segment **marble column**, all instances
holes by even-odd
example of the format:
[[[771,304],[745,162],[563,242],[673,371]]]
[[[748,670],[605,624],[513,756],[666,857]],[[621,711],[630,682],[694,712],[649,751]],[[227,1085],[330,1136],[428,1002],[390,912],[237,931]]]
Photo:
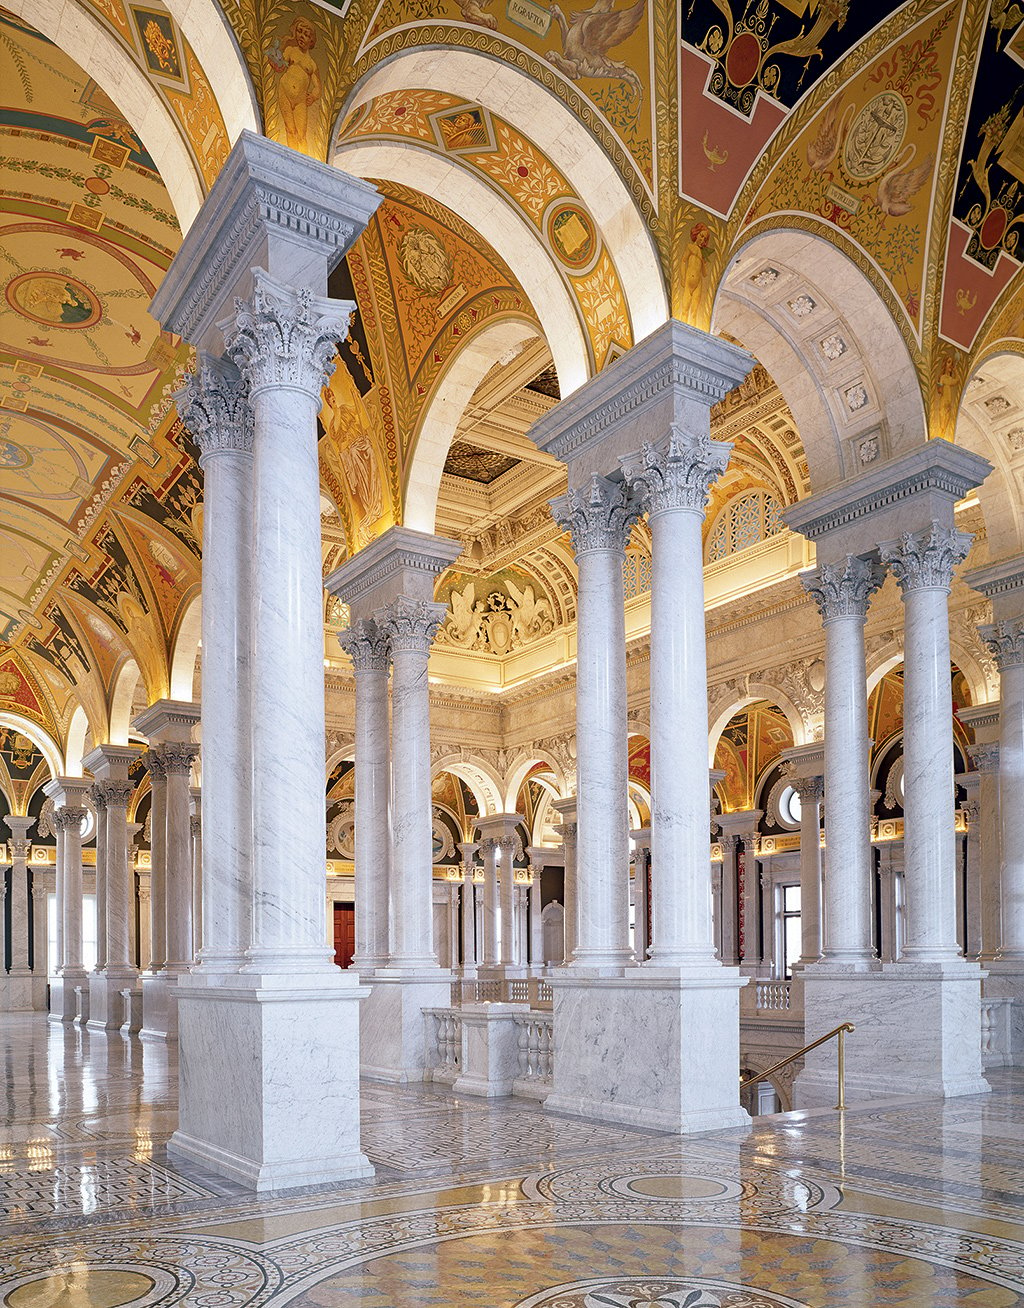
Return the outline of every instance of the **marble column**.
[[[32,1006],[35,1011],[44,1011],[47,1007],[46,994],[52,959],[48,958],[49,944],[48,917],[48,890],[35,876],[32,887],[32,905],[33,977]]]
[[[794,971],[819,962],[822,950],[822,902],[821,809],[824,792],[823,778],[819,776],[793,776],[791,781],[801,804],[800,851],[801,957],[794,966]]]
[[[929,527],[880,545],[880,556],[894,574],[902,592],[905,613],[904,680],[904,844],[907,929],[903,961],[932,962],[956,961],[960,955],[956,932],[956,888],[953,768],[953,748],[948,599],[954,568],[965,558],[972,537],[934,521]],[[831,790],[827,817],[831,812]]]
[[[95,838],[95,901],[97,948],[94,972],[101,972],[105,965],[107,948],[106,935],[107,834],[106,794],[102,784],[94,784],[90,789],[89,796],[94,810],[96,823]]]
[[[152,920],[151,883],[149,875],[137,874],[139,882],[137,892],[139,908],[139,924],[140,934],[138,944],[139,967],[143,971],[152,971],[153,948],[152,943]]]
[[[459,940],[460,900],[461,880],[449,880],[448,885],[448,921],[447,925],[448,943],[448,958],[444,966],[454,970],[460,966],[461,960]]]
[[[738,966],[740,962],[738,928],[739,911],[738,890],[738,855],[739,835],[721,830],[719,840],[722,851],[720,909],[721,923],[721,961],[727,966]]]
[[[90,785],[81,779],[59,777],[45,784],[44,790],[55,801],[54,822],[58,838],[58,865],[59,869],[57,911],[62,924],[60,970],[55,995],[51,992],[51,1015],[66,1023],[88,1020],[88,976],[82,964],[83,924],[82,825],[89,814],[84,802]]]
[[[1000,883],[1001,931],[998,959],[1024,972],[1024,619],[1000,621],[980,629],[983,639],[994,656],[1000,673],[1000,727],[998,760],[999,808],[1002,858]]]
[[[715,966],[708,839],[707,725],[703,714],[693,712],[693,705],[707,702],[707,664],[704,634],[703,523],[711,485],[725,470],[733,446],[709,439],[703,432],[691,437],[675,426],[668,437],[657,444],[645,443],[637,454],[620,459],[626,479],[647,511],[652,537],[651,624],[651,761],[652,795],[651,832],[653,941],[648,952],[652,966],[709,968]]]
[[[544,958],[542,911],[542,865],[534,864],[531,868],[531,879],[528,890],[528,960],[530,968],[533,973],[543,966]]]
[[[577,941],[570,966],[612,975],[633,960],[628,940],[628,901],[629,895],[627,710],[624,597],[622,571],[625,547],[638,514],[638,504],[625,484],[594,474],[588,483],[551,502],[555,522],[570,533],[578,570],[576,730],[578,838]]]
[[[977,893],[980,909],[980,961],[985,967],[997,957],[1002,935],[1000,871],[1000,848],[999,745],[989,742],[969,747],[968,752],[976,770],[979,782],[978,786],[976,835],[978,844]]]
[[[11,947],[8,974],[4,981],[5,1011],[31,1011],[34,1005],[33,994],[33,972],[29,965],[29,883],[28,860],[32,845],[27,833],[36,821],[32,817],[8,815],[4,820],[11,833],[10,848],[11,856],[10,937]]]
[[[389,641],[393,665],[392,702],[392,877],[393,937],[389,969],[413,973],[437,969],[432,935],[432,828],[428,662],[433,639],[448,610],[445,605],[401,596],[377,613],[377,623]]]
[[[578,830],[577,797],[573,795],[565,799],[553,801],[551,806],[559,813],[561,820],[560,827],[563,845],[563,877],[564,966],[571,965],[578,940],[578,882],[577,878]]]
[[[499,965],[499,878],[498,867],[501,851],[500,841],[495,837],[485,837],[479,844],[482,856],[484,876],[482,901],[483,911],[483,944],[480,966],[493,969]]]
[[[202,941],[203,919],[202,833],[202,794],[201,787],[191,787],[189,804],[192,862],[193,908],[193,935],[192,954],[197,960]]]
[[[167,956],[163,970],[175,976],[189,969],[193,961],[193,868],[190,781],[192,766],[200,750],[199,745],[188,742],[168,742],[159,747],[166,775],[166,934]]]
[[[175,397],[179,414],[199,447],[204,479],[202,657],[202,775],[208,809],[217,816],[203,828],[201,860],[207,871],[202,883],[202,910],[196,917],[199,967],[215,972],[236,972],[243,964],[252,936],[252,808],[251,717],[253,417],[246,383],[229,360],[203,356],[199,368]]]
[[[499,838],[500,855],[499,860],[499,883],[501,934],[500,963],[507,977],[510,970],[518,970],[521,964],[516,917],[516,895],[514,862],[515,840],[510,834]]]
[[[878,566],[850,554],[840,563],[824,563],[801,578],[817,604],[825,631],[825,792],[828,797],[825,817],[827,869],[822,913],[824,924],[823,957],[831,964],[855,970],[870,970],[874,960],[870,907],[872,861],[870,842],[869,753],[864,630],[869,600],[884,579]]]
[[[650,828],[642,828],[629,833],[634,846],[633,869],[634,936],[634,950],[637,961],[641,962],[648,957],[652,942],[649,930],[651,911],[650,891],[651,887],[651,867]]]
[[[290,288],[258,268],[253,270],[254,292],[223,325],[228,355],[247,381],[253,418],[253,466],[251,720],[253,836],[253,926],[247,968],[257,974],[329,973],[334,966],[325,939],[324,865],[325,789],[322,565],[317,427],[322,388],[332,375],[337,342],[345,336],[353,306]]]
[[[464,978],[469,979],[476,976],[477,956],[475,921],[474,858],[480,846],[475,842],[463,842],[458,845],[463,876],[461,905],[462,911],[462,969]]]
[[[143,754],[142,761],[149,775],[151,791],[150,822],[149,935],[149,963],[147,971],[156,974],[162,970],[167,956],[166,939],[166,774],[162,759],[156,750],[150,749]]]
[[[387,637],[373,620],[362,619],[339,636],[339,642],[352,661],[355,680],[355,947],[354,965],[363,974],[387,965],[389,954],[389,872],[390,850],[389,809],[390,778],[388,684],[391,656]]]
[[[759,809],[736,811],[719,815],[717,821],[723,835],[735,837],[741,847],[736,849],[737,943],[742,974],[752,976],[761,975],[764,964],[762,951],[761,910],[761,881],[758,857],[758,831],[763,812]]]

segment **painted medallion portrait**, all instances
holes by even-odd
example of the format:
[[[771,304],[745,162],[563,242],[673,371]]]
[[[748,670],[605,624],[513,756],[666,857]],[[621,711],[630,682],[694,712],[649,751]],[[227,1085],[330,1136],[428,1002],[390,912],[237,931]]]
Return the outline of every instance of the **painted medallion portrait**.
[[[63,275],[39,271],[22,274],[9,283],[6,292],[7,301],[16,312],[36,323],[49,327],[80,329],[90,327],[100,320],[102,311],[99,301],[81,282]]]

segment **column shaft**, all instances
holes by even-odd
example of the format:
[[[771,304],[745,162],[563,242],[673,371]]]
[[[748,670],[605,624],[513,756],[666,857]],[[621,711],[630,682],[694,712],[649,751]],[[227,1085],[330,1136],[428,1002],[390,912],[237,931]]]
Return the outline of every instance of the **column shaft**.
[[[106,917],[107,885],[107,826],[106,797],[103,785],[101,783],[92,787],[90,792],[96,817],[95,851],[96,855],[95,872],[95,902],[97,933],[97,946],[95,970],[102,971],[106,965],[107,945],[107,922]]]
[[[28,831],[35,822],[34,818],[9,816],[4,820],[12,833],[11,846],[12,861],[11,872],[11,936],[10,975],[15,976],[31,975],[29,964],[29,913],[28,860],[31,848]]]
[[[823,786],[821,778],[795,778],[793,783],[801,802],[800,851],[801,957],[798,964],[802,967],[818,962],[821,956],[822,934],[821,903],[821,805],[823,794]]]
[[[998,958],[1019,962],[1024,960],[1024,619],[1001,621],[981,629],[987,645],[995,655],[1000,672],[1000,732],[998,756],[998,801],[1001,855],[1000,887],[1001,929]]]
[[[482,965],[490,967],[497,966],[499,961],[498,938],[499,909],[498,896],[498,864],[500,853],[499,841],[494,837],[484,839],[481,843],[484,873],[483,890],[483,948],[481,961]]]
[[[478,963],[477,954],[475,920],[474,857],[479,847],[476,842],[462,842],[458,847],[462,861],[461,865],[463,878],[461,894],[462,934],[462,969],[474,969]]]
[[[185,743],[169,742],[159,747],[166,774],[166,858],[165,865],[166,939],[167,955],[164,967],[167,972],[177,973],[186,971],[193,961],[193,866],[190,803],[190,774],[192,763],[199,751],[199,746]]]
[[[83,892],[81,827],[87,815],[86,808],[68,806],[59,811],[64,834],[63,849],[63,942],[64,948],[62,972],[66,975],[82,972],[83,928]]]
[[[149,969],[154,972],[162,970],[167,957],[166,926],[166,850],[167,846],[166,775],[162,762],[156,751],[150,749],[142,758],[150,776],[151,788],[150,830],[150,958]]]
[[[500,963],[505,966],[516,966],[519,962],[518,936],[516,919],[514,867],[513,863],[514,851],[514,842],[503,837],[500,841],[499,878],[500,912],[501,922],[501,940]]]
[[[135,786],[130,782],[105,782],[107,807],[107,892],[106,901],[107,971],[134,972],[134,964],[130,946],[131,936],[131,919],[134,914],[133,889],[133,869],[131,865],[127,810]]]

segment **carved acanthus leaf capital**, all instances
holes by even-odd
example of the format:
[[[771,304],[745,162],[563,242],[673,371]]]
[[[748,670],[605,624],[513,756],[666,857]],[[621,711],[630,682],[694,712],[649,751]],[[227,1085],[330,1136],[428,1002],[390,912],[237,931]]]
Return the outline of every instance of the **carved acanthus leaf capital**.
[[[612,550],[623,554],[633,525],[642,512],[636,498],[624,482],[614,482],[595,473],[586,487],[569,490],[567,494],[550,501],[552,515],[559,526],[569,531],[576,556],[595,550]]]
[[[220,325],[227,344],[227,353],[248,382],[252,392],[264,387],[287,386],[305,390],[317,398],[333,371],[338,342],[347,335],[353,304],[316,296],[307,288],[295,289],[278,284],[260,269],[254,269],[255,289],[250,301],[236,300],[236,315]]]
[[[200,745],[189,742],[167,742],[157,747],[159,751],[163,767],[167,776],[184,776],[189,774],[193,763],[200,752]]]
[[[362,619],[346,630],[339,633],[338,638],[339,644],[352,660],[353,668],[356,673],[367,671],[387,672],[390,665],[390,646],[387,633],[372,619]]]
[[[392,656],[398,652],[419,652],[427,654],[448,609],[447,604],[413,599],[401,595],[384,608],[377,610],[375,614],[376,626],[387,639]]]
[[[844,563],[824,563],[807,573],[801,574],[801,583],[816,602],[824,624],[836,618],[851,617],[865,618],[870,598],[883,582],[883,570],[876,565],[852,555],[847,555]]]
[[[248,394],[248,383],[239,375],[231,375],[227,367],[203,363],[194,373],[186,376],[183,387],[173,395],[182,421],[195,440],[201,451],[200,463],[205,464],[206,459],[219,453],[236,453],[251,454],[253,443],[253,417]]]
[[[489,854],[499,854],[502,847],[502,842],[501,838],[492,836],[482,838],[479,843],[479,847],[481,852],[485,857]]]
[[[980,626],[978,631],[984,643],[993,656],[1001,674],[1005,669],[1024,665],[1024,619],[1013,619]]]
[[[973,539],[973,535],[933,522],[929,526],[916,532],[903,532],[897,540],[879,543],[881,561],[890,568],[904,594],[911,590],[926,589],[939,589],[949,591],[954,570],[966,557]]]
[[[161,755],[156,746],[146,751],[140,756],[140,760],[150,777],[151,785],[158,785],[166,782],[166,769]]]
[[[130,801],[135,790],[135,783],[130,780],[109,780],[103,783],[105,794],[105,802],[108,809],[115,808],[126,808]]]
[[[9,843],[13,860],[16,862],[23,861],[27,861],[30,854],[32,842],[26,838],[12,837]]]
[[[93,784],[90,789],[90,796],[97,813],[105,812],[107,805],[107,790],[105,782],[100,781]]]
[[[804,807],[822,803],[824,795],[824,783],[822,777],[798,776],[790,776],[789,781]]]
[[[55,810],[52,821],[56,829],[61,832],[80,831],[83,824],[88,815],[89,810],[85,807],[71,806],[66,806]]]
[[[732,450],[731,443],[714,441],[704,434],[692,436],[673,424],[668,438],[657,445],[645,442],[638,452],[620,458],[620,464],[637,500],[652,517],[669,510],[685,510],[703,515],[706,508],[711,485],[726,469]]]

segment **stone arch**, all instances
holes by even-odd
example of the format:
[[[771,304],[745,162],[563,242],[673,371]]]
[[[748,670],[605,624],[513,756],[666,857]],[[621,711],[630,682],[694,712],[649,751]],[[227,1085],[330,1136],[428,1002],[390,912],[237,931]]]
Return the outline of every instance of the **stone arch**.
[[[355,746],[353,740],[337,747],[327,756],[325,774],[325,778],[329,779],[336,765],[341,762],[355,760]]]
[[[1024,473],[1024,358],[1012,351],[996,350],[982,357],[974,367],[964,389],[956,419],[955,439],[957,443],[987,459],[994,468],[976,492],[984,516],[990,556],[994,560],[1020,553],[1024,546],[1024,503],[1017,488]]]
[[[52,779],[62,774],[62,752],[58,743],[43,727],[18,713],[0,710],[0,727],[13,730],[26,737],[36,746],[46,763]]]
[[[83,775],[82,757],[86,751],[86,742],[90,732],[90,726],[86,712],[82,705],[76,705],[70,720],[66,737],[66,747],[64,753],[64,775],[71,777],[78,777]]]
[[[565,797],[565,779],[561,768],[550,755],[538,752],[529,752],[520,756],[507,770],[504,792],[504,812],[515,812],[519,793],[531,769],[538,763],[544,763],[554,774],[558,797]]]
[[[621,279],[636,341],[645,338],[669,317],[669,303],[662,267],[649,226],[614,165],[592,135],[559,98],[511,64],[470,50],[444,48],[442,58],[435,47],[419,46],[381,61],[358,80],[338,120],[339,127],[352,111],[380,94],[413,87],[458,95],[502,116],[545,153],[566,177],[595,220]],[[563,396],[571,388],[563,384]]]
[[[457,753],[437,758],[431,769],[431,781],[443,772],[447,772],[461,780],[468,786],[477,803],[479,816],[483,817],[503,811],[502,802],[503,787],[499,775],[488,765],[479,759],[466,759]]]
[[[742,694],[734,695],[724,707],[713,706],[711,711],[716,714],[709,724],[709,767],[713,767],[718,744],[725,729],[732,718],[744,708],[757,701],[766,701],[781,710],[788,722],[794,738],[794,745],[803,745],[809,741],[809,730],[804,716],[789,696],[770,683],[750,681]]]
[[[831,242],[806,232],[781,228],[751,238],[735,250],[716,291],[712,329],[729,334],[749,349],[772,375],[793,414],[807,457],[812,493],[829,488],[862,471],[867,464],[902,454],[922,443],[927,434],[921,389],[911,355],[881,296],[857,265]]]
[[[110,703],[109,728],[109,743],[124,745],[128,744],[134,698],[141,676],[141,672],[137,663],[132,657],[123,662],[116,675]],[[177,698],[191,699],[191,693]]]
[[[192,701],[195,676],[195,666],[201,645],[202,629],[202,596],[197,592],[188,603],[179,621],[172,652],[170,674],[170,698],[182,701]]]
[[[537,328],[524,319],[506,318],[488,324],[472,336],[451,359],[440,377],[422,418],[411,452],[404,490],[403,524],[415,530],[433,533],[441,478],[448,452],[458,424],[477,387],[499,358],[506,352],[538,336]]]

